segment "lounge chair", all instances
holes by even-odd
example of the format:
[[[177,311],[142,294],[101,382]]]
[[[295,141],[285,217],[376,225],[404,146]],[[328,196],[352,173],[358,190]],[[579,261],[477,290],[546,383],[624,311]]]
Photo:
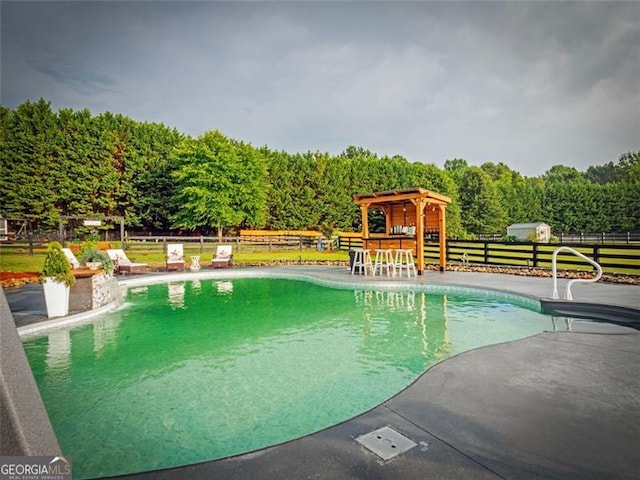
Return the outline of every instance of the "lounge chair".
[[[229,267],[232,266],[232,256],[233,258],[232,249],[232,245],[218,245],[217,247],[216,254],[212,260],[212,266],[215,268]]]
[[[182,244],[167,244],[166,261],[166,270],[178,270],[176,269],[184,270],[185,266],[185,262],[183,246]]]
[[[77,269],[81,267],[80,263],[75,256],[71,249],[67,248],[62,248],[62,250],[66,257],[72,269]]]
[[[129,273],[127,274],[143,273],[146,271],[147,263],[134,263],[129,260],[124,250],[120,249],[108,249],[107,253],[109,257],[114,263],[115,266],[118,273]]]

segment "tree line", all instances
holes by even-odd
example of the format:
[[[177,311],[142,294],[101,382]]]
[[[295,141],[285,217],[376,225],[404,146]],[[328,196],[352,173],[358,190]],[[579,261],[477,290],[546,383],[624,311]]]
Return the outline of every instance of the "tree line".
[[[218,131],[209,131],[195,138],[159,123],[137,122],[125,116],[108,112],[93,116],[89,110],[52,109],[49,101],[25,102],[13,110],[0,106],[1,215],[5,218],[29,218],[39,229],[56,229],[60,215],[124,216],[127,227],[151,232],[181,229],[186,232],[232,234],[241,228],[298,229],[360,231],[360,211],[353,201],[354,194],[419,186],[453,198],[447,213],[448,236],[458,238],[505,232],[508,224],[538,221],[548,223],[554,232],[640,231],[640,151],[623,153],[616,162],[590,167],[584,172],[558,164],[539,177],[525,177],[503,163],[469,166],[465,159],[447,159],[443,170],[435,165],[408,161],[400,156],[380,156],[361,147],[348,146],[339,156],[321,152],[292,153],[259,147],[226,136]]]

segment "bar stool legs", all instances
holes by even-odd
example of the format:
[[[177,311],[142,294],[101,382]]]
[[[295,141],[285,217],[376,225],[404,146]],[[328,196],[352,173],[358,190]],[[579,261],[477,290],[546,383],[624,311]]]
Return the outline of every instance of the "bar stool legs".
[[[353,264],[351,270],[351,275],[355,274],[357,268],[367,276],[367,269],[372,273],[374,273],[373,265],[369,249],[355,249],[354,252],[354,259]]]
[[[407,277],[411,277],[412,272],[413,276],[417,277],[417,271],[415,267],[413,256],[413,251],[410,249],[398,249],[395,253],[395,260],[394,264],[396,273],[401,277],[403,269],[407,271]]]
[[[375,262],[372,262],[371,254],[369,249],[355,249],[354,254],[353,263],[351,269],[351,274],[362,273],[365,275],[374,275],[383,274],[385,267],[387,276],[395,275],[402,276],[405,270],[408,277],[417,277],[417,271],[414,263],[413,250],[409,249],[399,249],[395,250],[395,259],[391,249],[376,249]]]
[[[376,255],[373,270],[373,274],[374,276],[378,274],[378,268],[380,268],[380,273],[381,275],[385,267],[388,275],[386,276],[395,275],[395,271],[394,262],[392,255],[392,251],[389,249],[376,249]]]

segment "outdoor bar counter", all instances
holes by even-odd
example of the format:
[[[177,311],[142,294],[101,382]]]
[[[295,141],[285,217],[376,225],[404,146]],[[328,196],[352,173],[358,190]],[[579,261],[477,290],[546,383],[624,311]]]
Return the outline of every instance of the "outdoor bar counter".
[[[417,268],[419,275],[423,272],[425,264],[424,253],[424,237],[426,232],[437,232],[439,239],[440,261],[440,270],[444,272],[446,264],[446,231],[445,214],[446,206],[452,201],[449,197],[418,187],[413,188],[354,195],[354,201],[361,207],[363,248],[372,250],[381,249],[399,250],[403,249],[412,250],[414,257],[417,261]],[[369,213],[372,209],[382,213],[385,219],[385,233],[369,233]]]
[[[418,254],[416,248],[417,242],[415,235],[398,235],[370,234],[368,238],[363,238],[363,248],[374,251],[377,249],[390,249],[394,250],[401,249],[409,249],[413,250],[414,257]]]

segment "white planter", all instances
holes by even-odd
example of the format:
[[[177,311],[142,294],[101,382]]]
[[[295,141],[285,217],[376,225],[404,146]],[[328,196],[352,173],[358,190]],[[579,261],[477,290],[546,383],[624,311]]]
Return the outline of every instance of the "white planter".
[[[91,270],[96,270],[101,267],[102,263],[103,262],[86,262],[86,267],[87,267]]]
[[[69,287],[63,283],[56,281],[49,277],[47,277],[43,285],[48,318],[59,317],[68,315],[69,307]]]

